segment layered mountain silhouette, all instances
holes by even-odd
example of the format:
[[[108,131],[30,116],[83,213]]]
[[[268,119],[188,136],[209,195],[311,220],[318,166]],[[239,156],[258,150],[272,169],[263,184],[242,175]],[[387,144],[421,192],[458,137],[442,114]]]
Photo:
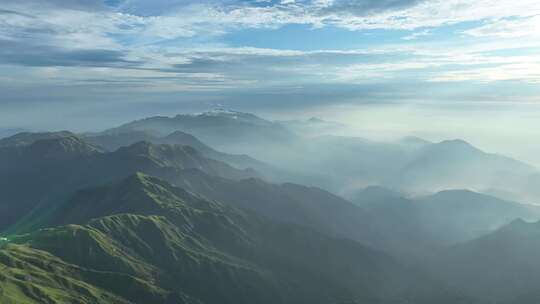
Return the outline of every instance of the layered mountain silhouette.
[[[51,206],[62,203],[73,191],[92,185],[97,185],[120,179],[139,171],[163,177],[177,176],[180,171],[188,169],[197,169],[212,175],[236,179],[258,176],[253,170],[239,170],[225,163],[207,158],[189,146],[154,145],[147,142],[140,142],[113,152],[103,152],[74,134],[68,133],[49,135],[50,139],[39,140],[23,145],[7,146],[0,149],[0,188],[4,189],[0,209],[0,228],[6,228],[20,221],[21,217],[40,210],[39,213],[52,212]],[[21,191],[21,189],[31,189],[31,191]]]
[[[538,174],[536,168],[510,158],[495,154],[486,153],[461,140],[452,140],[428,145],[418,151],[410,161],[394,176],[384,182],[388,185],[414,193],[420,193],[428,191],[440,191],[446,189],[453,189],[466,188],[484,192],[492,192],[510,199],[529,202],[535,202],[537,191],[529,186],[534,175]]]
[[[502,200],[495,197],[466,190],[447,190],[428,196],[416,198],[406,198],[402,194],[380,187],[370,187],[359,193],[353,201],[370,215],[378,219],[378,230],[394,236],[391,242],[394,246],[393,250],[406,249],[412,244],[422,245],[427,247],[411,246],[416,250],[423,250],[452,245],[474,239],[492,232],[508,224],[517,219],[536,220],[540,219],[540,207]]]
[[[214,147],[229,152],[237,152],[244,153],[251,150],[249,146],[255,150],[254,144],[265,145],[273,143],[278,144],[293,142],[296,138],[295,134],[280,124],[260,118],[255,115],[248,113],[219,109],[201,114],[180,114],[173,117],[152,117],[125,124],[117,128],[111,129],[104,132],[106,134],[122,133],[128,131],[149,131],[161,136],[165,136],[177,131],[182,131],[186,133],[191,134]]]
[[[439,276],[452,283],[454,287],[466,293],[492,302],[509,303],[537,303],[540,299],[540,294],[537,288],[537,283],[540,278],[540,266],[538,262],[538,255],[540,251],[540,222],[528,222],[518,219],[492,233],[468,242],[454,246],[439,256],[433,262],[433,269]]]
[[[540,185],[540,174],[534,167],[500,155],[487,153],[459,139],[435,143],[412,137],[385,143],[352,137],[315,135],[303,126],[331,127],[323,120],[272,122],[247,113],[221,110],[201,114],[143,119],[104,132],[78,135],[70,132],[20,133],[0,140],[0,303],[220,303],[359,303],[537,303],[540,298],[534,283],[540,276],[538,264],[540,207],[518,202],[534,202]]]
[[[205,144],[192,135],[179,131],[175,131],[167,135],[162,137],[154,135],[150,132],[146,131],[128,131],[109,134],[98,134],[83,136],[84,140],[97,146],[102,147],[109,151],[114,151],[122,147],[129,146],[138,142],[144,141],[156,144],[164,144],[190,146],[208,158],[223,161],[236,167],[244,169],[250,168],[268,171],[272,169],[268,165],[247,155],[240,155],[225,153],[216,150]]]
[[[406,270],[386,255],[347,240],[334,239],[300,226],[277,223],[216,202],[210,202],[156,178],[137,173],[118,183],[80,191],[72,199],[71,203],[63,206],[49,223],[55,227],[11,237],[11,244],[0,251],[0,261],[5,279],[0,281],[5,299],[23,303],[47,299],[52,302],[68,300],[85,303],[106,303],[110,301],[121,303],[316,303],[393,303],[403,301],[451,303],[464,298],[446,292],[439,285],[437,289],[423,277]]]
[[[378,185],[415,195],[431,194],[447,189],[466,189],[490,194],[510,200],[533,203],[540,199],[540,171],[529,165],[504,156],[485,152],[462,140],[450,140],[434,143],[415,137],[408,137],[395,142],[379,142],[357,137],[323,135],[317,136],[294,126],[301,125],[316,125],[322,128],[319,134],[327,134],[332,127],[326,122],[314,119],[303,122],[286,121],[274,122],[260,118],[252,114],[232,111],[220,110],[193,115],[178,115],[174,117],[153,117],[136,121],[103,132],[90,137],[102,142],[107,142],[107,136],[129,137],[139,132],[139,137],[161,138],[178,131],[192,135],[218,150],[238,154],[247,154],[270,167],[246,159],[234,160],[234,157],[214,154],[206,156],[244,167],[253,167],[278,181],[289,181],[318,187],[347,196],[368,185]],[[157,144],[162,139],[150,139]]]

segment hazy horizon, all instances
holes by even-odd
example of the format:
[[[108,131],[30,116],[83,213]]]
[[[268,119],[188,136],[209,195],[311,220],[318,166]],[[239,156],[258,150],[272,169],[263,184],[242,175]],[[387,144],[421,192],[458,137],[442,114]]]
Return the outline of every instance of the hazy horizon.
[[[384,142],[398,140],[404,137],[413,136],[436,142],[455,139],[462,139],[487,152],[500,154],[515,158],[540,168],[540,146],[530,142],[540,136],[540,128],[534,128],[540,119],[540,104],[530,103],[512,104],[499,102],[493,103],[486,102],[480,103],[455,103],[416,103],[349,106],[324,107],[319,109],[289,111],[247,110],[231,108],[233,110],[249,112],[270,120],[306,120],[312,117],[344,124],[344,129],[330,131],[328,134],[358,137]],[[24,124],[19,123],[0,125],[0,129],[21,129],[27,131],[54,131],[67,130],[75,132],[99,132],[135,120],[155,116],[174,116],[178,114],[195,114],[225,107],[225,105],[216,104],[187,111],[180,108],[168,110],[157,110],[127,115],[119,115],[113,118],[109,117],[103,118],[90,115],[83,120],[79,118],[48,119],[46,123],[37,123],[29,116],[31,123]],[[43,120],[43,113],[38,114]]]
[[[512,156],[540,166],[540,147],[530,141],[539,136],[540,66],[539,6],[537,1],[482,0],[421,1],[273,0],[248,1],[244,0],[162,1],[124,0],[117,1],[7,0],[0,11],[0,91],[0,128],[22,128],[35,130],[66,129],[77,131],[102,130],[134,119],[152,116],[206,111],[219,106],[254,113],[270,119],[291,119],[315,116],[346,123],[352,127],[348,135],[379,139],[413,135],[432,140],[463,138],[486,150]]]

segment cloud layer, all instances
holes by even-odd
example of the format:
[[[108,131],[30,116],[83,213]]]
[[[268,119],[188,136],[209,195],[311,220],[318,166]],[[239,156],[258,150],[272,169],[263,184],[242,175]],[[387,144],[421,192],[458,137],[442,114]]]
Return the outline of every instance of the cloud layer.
[[[0,87],[5,89],[4,104],[16,100],[30,100],[20,95],[32,88],[77,86],[77,95],[88,99],[96,94],[121,94],[128,97],[131,92],[155,93],[160,92],[219,92],[236,96],[243,93],[245,98],[273,88],[357,87],[386,85],[395,89],[396,99],[411,97],[408,88],[412,82],[427,86],[437,84],[441,92],[430,95],[435,99],[444,97],[450,87],[504,82],[524,94],[516,99],[530,100],[538,96],[538,90],[530,89],[530,85],[540,83],[540,18],[540,4],[535,0],[318,0],[262,0],[250,1],[232,0],[176,1],[116,0],[103,1],[31,0],[6,0],[0,12]],[[344,89],[327,98],[327,102],[351,102],[355,96],[366,97]],[[291,41],[316,43],[317,47],[287,48],[287,39]],[[333,39],[318,41],[318,34],[329,33],[342,43],[336,48]],[[482,98],[482,92],[473,92],[461,98]],[[299,100],[299,104],[309,104],[309,100]]]

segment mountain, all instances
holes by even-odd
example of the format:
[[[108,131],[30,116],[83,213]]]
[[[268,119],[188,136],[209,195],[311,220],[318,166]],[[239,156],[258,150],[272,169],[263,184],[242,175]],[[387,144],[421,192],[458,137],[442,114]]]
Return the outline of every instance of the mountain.
[[[538,262],[538,257],[540,253],[540,222],[530,223],[518,219],[492,233],[474,240],[452,247],[433,261],[433,271],[446,280],[467,294],[474,295],[496,303],[538,303],[540,296],[537,287],[537,283],[540,278],[540,266]]]
[[[490,233],[519,218],[530,220],[540,220],[540,207],[502,200],[491,196],[464,190],[447,190],[428,196],[413,199],[404,197],[398,193],[379,187],[369,187],[362,192],[358,193],[353,202],[374,218],[378,219],[376,231],[394,236],[393,240],[389,238],[387,242],[392,245],[393,250],[412,249],[409,253],[417,255],[425,251],[439,250],[443,247],[471,240]]]
[[[464,298],[448,293],[440,286],[433,292],[435,286],[423,277],[401,266],[386,255],[347,240],[331,238],[307,228],[271,221],[213,201],[208,201],[158,179],[138,173],[118,183],[80,191],[72,197],[70,203],[62,206],[48,228],[22,235],[10,236],[10,244],[0,251],[0,264],[12,277],[0,281],[1,290],[9,290],[9,298],[27,300],[48,298],[51,302],[69,299],[80,303],[135,303],[284,303],[404,303],[412,301],[416,303],[453,303]],[[47,270],[55,268],[55,275]]]
[[[309,227],[330,235],[356,240],[368,244],[376,240],[369,235],[369,229],[373,221],[362,209],[339,197],[321,189],[294,184],[272,184],[259,179],[247,179],[236,181],[210,176],[197,170],[186,171],[178,180],[172,180],[173,183],[213,200],[217,200],[240,208],[253,211],[268,218],[278,221],[292,223]]]
[[[414,196],[431,194],[448,189],[467,189],[477,192],[487,193],[508,200],[533,203],[540,199],[540,172],[534,167],[508,157],[483,151],[460,139],[443,141],[434,143],[417,137],[407,137],[397,141],[381,142],[358,137],[328,135],[331,123],[315,118],[304,121],[269,121],[248,113],[219,110],[194,115],[182,114],[172,117],[153,117],[132,122],[94,135],[98,136],[113,135],[132,132],[141,132],[145,136],[164,137],[176,131],[191,134],[217,150],[235,154],[247,154],[277,170],[278,172],[248,161],[249,165],[275,181],[287,181],[314,186],[348,197],[357,191],[370,185],[378,185]],[[245,160],[239,161],[227,156],[214,154],[208,156],[246,169]],[[318,126],[323,130],[315,132],[298,131],[305,126]]]
[[[251,171],[235,169],[221,162],[205,158],[192,148],[185,146],[155,145],[145,142],[140,142],[130,146],[120,148],[113,152],[97,152],[91,155],[84,153],[77,158],[63,160],[34,158],[31,145],[21,149],[25,152],[10,159],[5,158],[6,163],[13,165],[12,170],[1,171],[0,183],[5,189],[0,207],[3,211],[0,216],[1,228],[11,227],[11,231],[26,231],[40,227],[62,205],[66,203],[73,192],[91,186],[99,185],[124,178],[129,175],[139,171],[159,177],[205,197],[250,210],[275,220],[306,226],[332,236],[344,237],[383,248],[384,238],[370,236],[372,219],[368,218],[361,209],[346,201],[321,189],[291,184],[272,184],[254,177]],[[81,146],[86,141],[79,139]],[[21,191],[21,189],[32,189],[32,191]]]
[[[195,168],[209,174],[234,179],[238,179],[259,176],[251,170],[238,170],[222,162],[206,158],[194,149],[186,146],[155,145],[145,142],[140,142],[113,152],[102,152],[79,137],[69,133],[64,137],[55,136],[51,139],[38,140],[28,145],[8,146],[0,149],[0,189],[3,189],[0,201],[0,229],[4,229],[20,221],[22,217],[33,212],[47,213],[54,212],[52,206],[62,203],[70,193],[79,189],[120,179],[139,171],[164,177],[177,175],[180,170]]]
[[[316,136],[332,134],[340,131],[346,128],[346,125],[340,123],[328,121],[315,117],[313,117],[306,120],[287,120],[275,121],[286,127],[292,131],[300,135],[309,136]]]
[[[0,139],[14,135],[20,133],[24,132],[27,130],[20,128],[0,128]]]
[[[426,254],[430,254],[448,243],[447,239],[432,232],[432,226],[436,225],[422,210],[422,206],[418,204],[414,201],[404,197],[401,194],[379,186],[366,187],[363,191],[356,193],[352,200],[352,202],[361,208],[371,218],[375,219],[374,227],[371,229],[376,232],[378,236],[384,236],[384,247],[387,251],[404,260],[423,258]]]
[[[0,213],[1,228],[6,228],[14,224],[11,230],[24,231],[39,226],[43,219],[55,212],[57,206],[64,204],[72,192],[89,186],[98,185],[120,179],[139,171],[159,177],[196,193],[236,206],[252,210],[262,215],[278,220],[307,226],[332,235],[345,237],[369,243],[368,234],[369,221],[359,208],[336,196],[316,188],[299,186],[294,184],[276,185],[255,178],[251,171],[238,170],[218,161],[205,158],[193,149],[187,146],[154,145],[146,142],[140,142],[130,146],[120,148],[113,152],[97,152],[93,155],[81,154],[80,157],[69,160],[41,159],[34,160],[32,145],[22,148],[24,153],[18,154],[11,158],[4,158],[5,162],[13,166],[11,170],[1,171],[5,175],[0,175],[0,183],[5,189],[0,207],[4,212]],[[79,139],[81,146],[86,141]],[[32,189],[32,191],[21,191],[21,189]]]
[[[69,131],[60,131],[58,132],[45,132],[39,133],[25,132],[17,133],[11,136],[4,138],[0,139],[0,147],[19,147],[31,145],[37,141],[44,140],[58,139],[67,138],[72,138],[77,136]]]
[[[468,189],[473,191],[491,194],[508,200],[533,203],[540,199],[540,172],[534,167],[505,156],[485,152],[462,140],[450,140],[437,143],[432,143],[415,138],[408,138],[395,142],[384,143],[351,137],[323,136],[303,141],[289,156],[286,164],[298,170],[309,170],[314,173],[326,173],[326,189],[349,197],[354,196],[354,192],[371,185],[378,185],[414,196],[431,194],[448,189]]]
[[[353,240],[377,249],[386,251],[396,257],[405,258],[416,255],[422,250],[437,248],[441,245],[441,241],[433,239],[431,234],[419,224],[416,217],[407,217],[414,212],[403,212],[393,206],[376,213],[373,206],[356,205],[340,197],[319,188],[288,183],[282,184],[276,184],[268,183],[259,179],[248,179],[236,181],[210,176],[198,170],[185,170],[178,179],[171,179],[171,182],[193,192],[198,193],[212,200],[217,200],[236,207],[252,211],[273,220],[305,226],[331,236]],[[403,205],[405,209],[409,208],[409,204]],[[389,213],[396,213],[394,218]],[[391,202],[384,199],[384,203]]]
[[[507,193],[507,199],[529,202],[533,202],[540,197],[538,191],[529,185],[531,176],[538,174],[536,168],[510,158],[495,154],[486,153],[466,142],[461,140],[450,140],[428,145],[421,149],[400,169],[399,173],[388,178],[383,184],[412,193],[422,194],[428,191],[435,192],[447,189],[469,189],[481,192],[498,190],[499,193]],[[502,180],[500,176],[506,176]]]
[[[418,205],[421,205],[424,218],[433,222],[430,229],[442,238],[454,243],[465,241],[478,237],[491,232],[519,218],[530,220],[536,220],[540,219],[540,207],[533,205],[524,204],[503,200],[487,195],[481,194],[466,190],[446,190],[433,195],[417,199]]]
[[[247,155],[243,155],[224,153],[216,150],[205,144],[192,135],[180,131],[176,131],[172,133],[162,137],[154,135],[150,132],[146,131],[128,131],[109,134],[99,134],[85,135],[83,138],[88,142],[101,147],[109,151],[114,151],[121,147],[128,146],[141,141],[150,142],[154,144],[163,144],[188,146],[192,147],[204,155],[205,157],[225,162],[241,169],[251,168],[260,171],[269,171],[273,170],[270,166]]]
[[[221,110],[216,110],[199,114],[180,114],[173,117],[152,117],[128,123],[116,128],[104,131],[103,134],[110,134],[121,133],[131,131],[149,131],[161,136],[165,136],[177,131],[181,131],[193,135],[211,146],[230,153],[248,153],[259,148],[253,145],[265,145],[289,143],[295,140],[296,136],[282,125],[258,117],[252,114],[233,111]]]
[[[423,199],[434,203],[411,202],[394,193],[387,196],[382,189],[373,188],[360,196],[364,201],[371,197],[373,203],[366,204],[356,200],[357,206],[339,197],[315,187],[308,187],[290,183],[274,184],[258,179],[254,172],[236,169],[221,162],[206,158],[189,146],[154,145],[147,142],[141,142],[110,152],[101,152],[81,139],[70,135],[69,142],[74,141],[78,144],[65,145],[66,138],[52,139],[68,151],[81,151],[61,154],[74,156],[59,158],[44,158],[44,149],[34,150],[35,146],[40,147],[51,140],[39,141],[31,145],[17,148],[17,152],[13,158],[4,158],[8,170],[2,172],[0,183],[4,188],[0,222],[3,228],[16,224],[12,229],[25,231],[37,227],[61,205],[66,203],[71,193],[83,188],[118,180],[139,171],[159,177],[207,198],[252,211],[273,220],[309,227],[327,235],[350,239],[383,250],[400,253],[409,248],[419,251],[470,239],[491,231],[518,217],[536,219],[538,213],[534,209],[489,197],[476,198],[473,194],[449,192],[455,194],[445,202],[441,195]],[[471,203],[467,208],[456,208],[452,203],[467,205]],[[86,147],[86,149],[72,149],[67,147]],[[20,191],[25,188],[33,191]],[[487,200],[481,204],[476,201]],[[507,205],[516,207],[502,208]]]
[[[2,272],[0,276],[0,298],[3,303],[19,303],[23,304],[46,303],[108,303],[129,304],[141,300],[145,300],[157,303],[156,299],[168,296],[164,291],[153,287],[137,278],[123,274],[91,270],[68,263],[47,252],[16,244],[10,244],[0,248],[0,268]],[[198,303],[196,302],[182,302],[180,298],[176,303]],[[123,297],[116,295],[120,293]]]

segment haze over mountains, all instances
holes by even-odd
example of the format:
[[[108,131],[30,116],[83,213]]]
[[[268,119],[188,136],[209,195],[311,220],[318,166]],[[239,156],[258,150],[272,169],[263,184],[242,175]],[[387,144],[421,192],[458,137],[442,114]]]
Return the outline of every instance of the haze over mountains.
[[[412,195],[429,194],[448,189],[467,189],[492,194],[506,199],[534,203],[540,199],[540,171],[529,165],[502,155],[487,153],[462,140],[448,140],[437,143],[411,137],[395,142],[377,142],[359,137],[352,137],[328,135],[314,136],[313,132],[290,126],[303,125],[329,126],[324,134],[331,133],[339,124],[316,119],[303,122],[272,122],[251,114],[225,110],[217,110],[196,115],[178,115],[174,117],[154,117],[136,121],[93,135],[95,144],[106,146],[106,136],[132,137],[123,143],[147,140],[158,143],[174,143],[174,141],[150,137],[166,137],[177,131],[188,133],[210,146],[232,154],[246,154],[282,171],[277,181],[293,181],[316,186],[347,196],[351,195],[357,190],[372,185],[380,185]],[[285,169],[292,172],[283,176]],[[251,163],[253,168],[262,165]],[[150,134],[137,134],[142,131]],[[208,156],[218,158],[216,154]],[[277,177],[275,172],[270,176]]]
[[[68,131],[35,133],[23,132],[0,140],[0,270],[0,299],[9,303],[285,303],[344,303],[535,303],[539,298],[533,278],[540,278],[540,268],[535,259],[538,254],[540,209],[537,205],[540,171],[529,165],[501,155],[484,152],[459,139],[435,143],[411,137],[395,142],[377,142],[361,138],[329,135],[341,125],[320,120],[274,122],[246,113],[220,110],[201,114],[154,117],[135,121],[99,133],[77,134]]]

